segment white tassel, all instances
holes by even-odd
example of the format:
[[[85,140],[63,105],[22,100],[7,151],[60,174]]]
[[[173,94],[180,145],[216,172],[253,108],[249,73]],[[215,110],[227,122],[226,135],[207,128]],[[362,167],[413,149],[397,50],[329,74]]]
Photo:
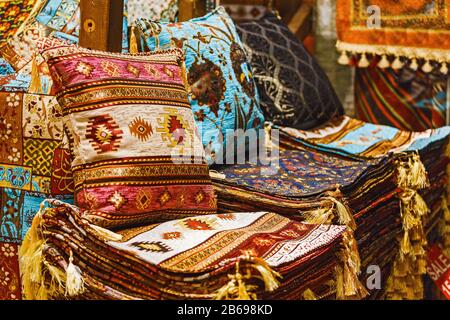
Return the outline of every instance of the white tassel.
[[[430,62],[427,60],[425,64],[422,67],[422,71],[426,73],[430,73],[433,69],[433,68]]]
[[[394,70],[398,70],[402,68],[404,65],[401,61],[399,57],[397,56],[393,63],[392,62],[392,67]]]
[[[411,61],[410,66],[409,64],[409,68],[413,70],[413,71],[417,71],[419,67],[418,62],[417,64],[417,59],[413,58]]]
[[[390,64],[389,60],[388,60],[386,55],[382,55],[382,57],[377,66],[382,69],[384,69],[389,68]]]
[[[346,51],[343,51],[341,54],[341,55],[338,60],[338,63],[342,65],[348,65],[350,62],[350,60],[348,56],[347,55]]]
[[[370,63],[367,58],[366,54],[364,53],[363,53],[359,62],[358,63],[358,67],[362,68],[366,68],[369,67]]]
[[[441,66],[440,71],[442,74],[447,75],[448,73],[448,67],[446,62],[443,62]]]
[[[66,282],[66,295],[72,296],[76,296],[79,295],[84,292],[84,281],[82,276],[81,271],[78,267],[73,264],[73,254],[71,250],[69,259],[69,263],[66,270],[67,277]]]

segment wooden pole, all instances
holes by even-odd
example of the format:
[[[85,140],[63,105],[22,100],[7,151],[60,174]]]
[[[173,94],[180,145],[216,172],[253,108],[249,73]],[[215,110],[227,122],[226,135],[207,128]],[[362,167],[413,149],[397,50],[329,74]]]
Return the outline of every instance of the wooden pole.
[[[80,0],[80,19],[81,23],[80,27],[79,44],[84,47],[97,50],[116,52],[120,52],[122,48],[122,33],[123,11],[123,0]]]

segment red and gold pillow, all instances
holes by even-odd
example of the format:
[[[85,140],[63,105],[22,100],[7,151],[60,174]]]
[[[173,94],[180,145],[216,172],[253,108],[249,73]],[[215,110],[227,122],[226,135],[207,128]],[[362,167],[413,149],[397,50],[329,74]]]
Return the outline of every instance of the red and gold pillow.
[[[104,226],[117,227],[149,222],[158,222],[190,215],[216,213],[216,203],[202,144],[196,128],[185,85],[182,52],[177,49],[138,55],[108,53],[90,50],[52,40],[41,40],[40,46],[53,78],[57,97],[66,118],[66,126],[74,159],[72,166],[75,184],[75,202],[92,222]]]

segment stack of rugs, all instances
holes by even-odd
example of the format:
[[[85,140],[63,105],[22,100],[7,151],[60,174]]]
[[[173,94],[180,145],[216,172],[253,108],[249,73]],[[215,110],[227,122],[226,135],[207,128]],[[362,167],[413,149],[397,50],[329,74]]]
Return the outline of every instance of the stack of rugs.
[[[425,170],[428,177],[427,182],[422,181],[415,186],[419,188],[419,193],[424,200],[428,208],[428,214],[422,217],[423,228],[419,228],[420,236],[414,229],[409,238],[413,240],[421,238],[422,244],[440,242],[448,251],[448,218],[447,193],[448,183],[446,169],[449,163],[448,152],[448,136],[450,132],[450,128],[446,127],[419,132],[408,132],[385,126],[369,124],[346,116],[310,131],[279,127],[282,144],[293,146],[301,146],[338,155],[357,156],[363,159],[370,159],[383,158],[386,154],[411,155],[417,165],[421,161],[424,169],[415,169],[413,164],[413,173]],[[424,249],[413,245],[410,249],[402,245],[402,254],[411,253],[416,256],[424,257]],[[400,277],[404,276],[404,266],[400,266],[400,258],[394,271]],[[411,197],[413,191],[409,186],[403,195],[404,200]],[[420,266],[421,271],[424,266]],[[393,285],[399,281],[394,281]]]
[[[131,228],[115,233],[92,224],[81,216],[78,208],[56,201],[51,201],[52,206],[37,215],[28,236],[21,249],[21,263],[24,269],[24,294],[27,299],[39,299],[73,297],[84,299],[253,299],[296,299],[335,298],[344,298],[351,288],[346,284],[355,280],[352,264],[358,264],[357,257],[353,252],[352,234],[341,226],[309,225],[293,221],[276,214],[263,212],[208,215],[187,218],[143,227]]]

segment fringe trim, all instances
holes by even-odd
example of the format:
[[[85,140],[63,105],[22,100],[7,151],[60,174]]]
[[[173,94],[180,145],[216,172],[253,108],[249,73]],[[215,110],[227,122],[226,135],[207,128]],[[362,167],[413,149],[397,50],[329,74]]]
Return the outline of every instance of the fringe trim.
[[[343,235],[343,248],[338,255],[340,262],[341,260],[342,265],[338,265],[335,269],[336,285],[336,298],[340,300],[353,299],[362,299],[369,294],[365,287],[361,283],[358,278],[360,272],[361,264],[356,242],[352,231],[348,230]]]
[[[219,289],[216,293],[215,300],[256,300],[258,296],[254,292],[259,288],[255,285],[251,285],[247,284],[252,278],[256,278],[262,280],[265,286],[265,291],[271,292],[279,287],[279,281],[276,279],[282,276],[277,272],[271,269],[269,265],[264,260],[260,258],[248,256],[244,256],[236,262],[235,274],[228,274],[229,282]],[[247,263],[243,272],[239,262],[246,261]],[[250,268],[255,269],[260,275],[252,275]]]
[[[433,67],[429,61],[440,63],[439,71],[444,74],[448,73],[447,63],[450,63],[450,50],[420,48],[416,47],[409,47],[388,45],[369,45],[353,44],[340,41],[337,41],[336,46],[338,51],[342,52],[342,56],[338,59],[338,63],[346,65],[350,63],[350,56],[361,55],[361,59],[358,64],[358,66],[363,65],[362,67],[368,63],[367,56],[369,54],[382,57],[382,67],[386,68],[390,66],[395,69],[401,68],[405,65],[400,59],[407,59],[412,69],[414,68],[418,68],[417,60],[424,60],[425,62],[422,68],[423,71],[427,73],[433,71]],[[395,57],[394,61],[391,64],[388,59],[383,59],[387,56],[391,56]]]
[[[309,288],[305,290],[302,295],[304,300],[317,300],[319,299],[315,293],[310,289]]]

